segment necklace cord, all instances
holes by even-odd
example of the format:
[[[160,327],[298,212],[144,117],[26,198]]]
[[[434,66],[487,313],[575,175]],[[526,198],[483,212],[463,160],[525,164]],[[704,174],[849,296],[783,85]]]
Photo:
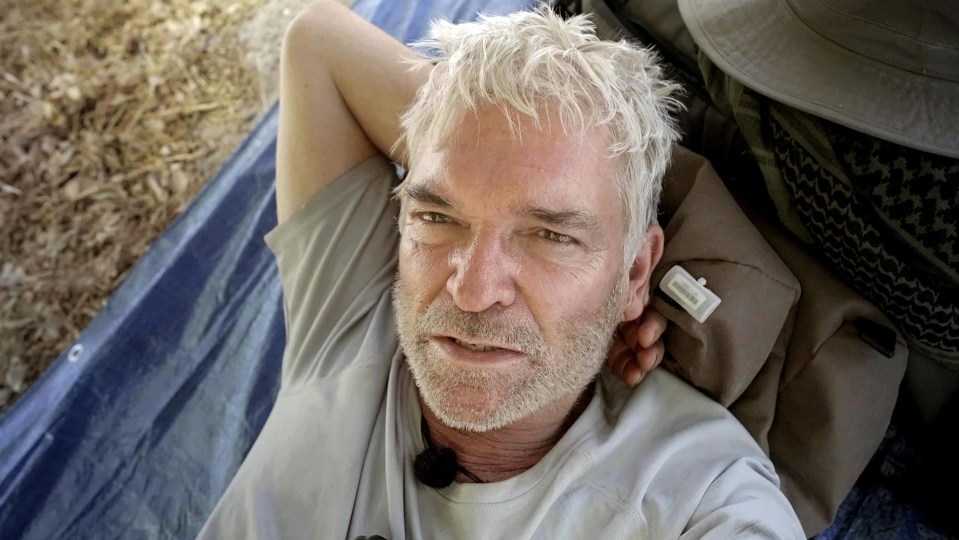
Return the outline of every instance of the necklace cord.
[[[421,431],[427,450],[434,448],[445,450],[455,453],[452,449],[446,448],[435,447],[429,435],[428,427],[424,416],[421,415]],[[457,471],[463,474],[475,483],[486,483],[459,463],[457,460],[455,464]]]

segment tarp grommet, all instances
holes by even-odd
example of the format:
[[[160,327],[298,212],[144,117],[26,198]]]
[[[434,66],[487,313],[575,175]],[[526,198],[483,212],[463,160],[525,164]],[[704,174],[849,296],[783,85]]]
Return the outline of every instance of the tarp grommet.
[[[79,360],[82,355],[84,351],[83,345],[78,343],[73,346],[70,350],[68,354],[68,360],[71,362],[75,362]]]

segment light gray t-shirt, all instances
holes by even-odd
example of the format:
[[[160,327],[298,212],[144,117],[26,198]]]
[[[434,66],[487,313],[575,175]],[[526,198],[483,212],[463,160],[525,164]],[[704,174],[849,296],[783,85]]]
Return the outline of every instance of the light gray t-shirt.
[[[376,155],[336,180],[265,237],[277,260],[283,291],[287,337],[279,396],[263,430],[200,534],[201,538],[335,539],[379,535],[390,540],[448,538],[556,539],[805,538],[797,518],[781,491],[773,466],[747,432],[728,411],[664,370],[655,370],[635,391],[604,370],[591,403],[557,444],[536,466],[509,480],[485,484],[455,484],[445,489],[429,488],[416,480],[411,467],[414,457],[425,448],[420,431],[420,404],[396,337],[390,291],[396,267],[398,235],[396,229],[397,204],[389,197],[396,175],[385,157]]]

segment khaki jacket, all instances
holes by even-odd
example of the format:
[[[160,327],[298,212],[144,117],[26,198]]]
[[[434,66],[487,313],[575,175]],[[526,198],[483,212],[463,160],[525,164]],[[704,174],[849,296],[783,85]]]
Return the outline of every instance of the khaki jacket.
[[[667,353],[663,365],[729,409],[751,433],[776,466],[785,492],[810,537],[831,524],[837,509],[877,449],[889,423],[909,354],[904,339],[877,308],[840,281],[809,251],[743,197],[733,197],[705,158],[680,147],[665,181],[661,206],[666,242],[663,258],[652,276],[654,288],[668,269],[677,263],[696,278],[706,278],[706,287],[721,297],[721,304],[704,323],[699,323],[658,289],[650,302],[671,322],[664,337]],[[895,344],[890,358],[866,341]]]

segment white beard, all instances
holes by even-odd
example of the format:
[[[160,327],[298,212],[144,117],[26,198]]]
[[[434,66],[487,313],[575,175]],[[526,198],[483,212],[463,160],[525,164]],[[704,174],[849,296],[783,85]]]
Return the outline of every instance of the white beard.
[[[554,401],[585,389],[601,369],[607,355],[622,306],[626,283],[625,274],[617,279],[601,309],[576,319],[562,321],[558,335],[564,336],[563,342],[551,350],[534,325],[520,324],[486,312],[476,313],[461,311],[447,296],[430,304],[424,313],[416,313],[416,302],[398,277],[392,291],[399,338],[415,382],[425,403],[442,422],[455,429],[484,432],[505,427],[528,416]],[[488,340],[522,352],[526,355],[519,365],[503,370],[487,370],[456,365],[441,357],[428,338],[436,334],[452,334],[465,339]]]

